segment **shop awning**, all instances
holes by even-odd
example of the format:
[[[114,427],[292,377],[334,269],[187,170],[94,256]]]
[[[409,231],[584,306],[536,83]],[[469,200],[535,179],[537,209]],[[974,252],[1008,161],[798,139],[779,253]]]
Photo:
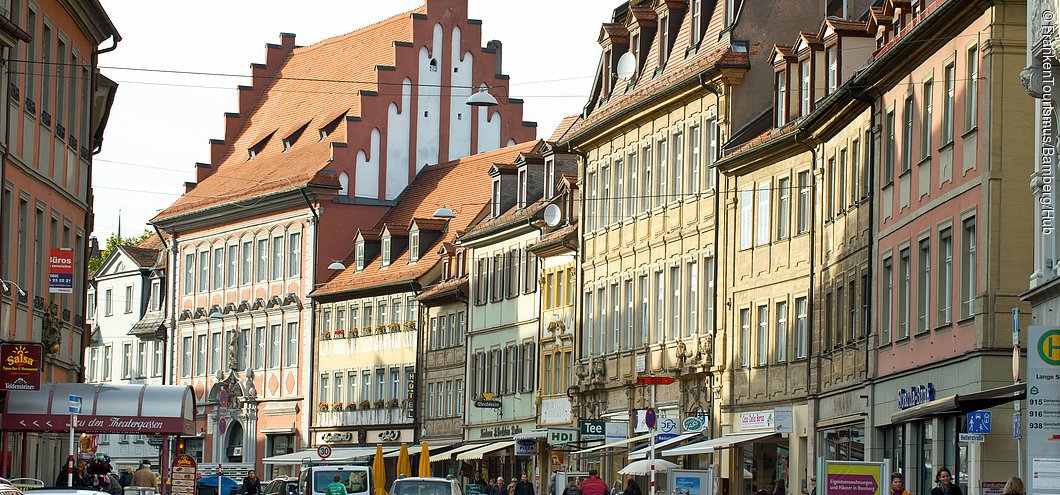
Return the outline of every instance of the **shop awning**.
[[[288,465],[298,465],[306,461],[335,463],[350,462],[357,460],[369,459],[376,454],[376,446],[366,447],[332,447],[332,453],[326,460],[318,456],[316,449],[308,449],[297,452],[267,457],[261,461],[265,464]],[[384,455],[397,449],[397,448],[391,446],[383,448]]]
[[[657,455],[663,449],[677,444],[702,434],[698,433],[686,433],[664,441],[656,443],[655,447]],[[630,461],[648,458],[650,449],[650,445],[649,445],[629,453],[627,457]]]
[[[113,384],[43,383],[40,390],[12,392],[2,416],[0,428],[9,431],[67,431],[70,423],[69,396],[81,396],[82,408],[78,418],[76,431],[86,433],[122,433],[194,435],[195,398],[190,386]]]
[[[548,433],[548,429],[536,429],[531,431],[517,434],[512,437],[516,440],[534,440],[547,438]]]
[[[921,418],[936,416],[956,415],[968,412],[986,409],[1017,400],[1025,399],[1026,395],[1026,383],[1018,383],[985,390],[963,394],[957,394],[925,403],[893,413],[891,417],[891,424],[898,424]]]
[[[511,447],[514,445],[515,441],[502,441],[485,445],[476,449],[464,452],[457,455],[456,459],[461,460],[472,460],[481,459],[485,454],[499,450]]]
[[[735,433],[712,439],[667,450],[662,451],[661,455],[666,456],[671,456],[692,455],[713,453],[716,449],[726,448],[743,443],[752,441],[776,435],[776,432],[757,432],[753,433]]]
[[[445,449],[452,444],[448,442],[440,442],[436,443],[428,443],[429,452],[445,450]],[[420,454],[422,449],[421,444],[417,444],[406,444],[408,451],[408,455],[412,457]],[[396,458],[400,456],[400,445],[396,446],[391,448],[395,449],[383,455],[384,458]],[[384,451],[392,447],[384,446]]]
[[[650,439],[651,433],[624,439],[607,444],[605,444],[573,452],[572,455],[581,455],[609,448],[622,446],[637,441]]]
[[[438,462],[447,460],[451,460],[453,455],[463,452],[477,449],[484,446],[484,443],[473,443],[469,444],[465,444],[457,446],[445,452],[436,453],[431,455],[430,460],[432,462]]]

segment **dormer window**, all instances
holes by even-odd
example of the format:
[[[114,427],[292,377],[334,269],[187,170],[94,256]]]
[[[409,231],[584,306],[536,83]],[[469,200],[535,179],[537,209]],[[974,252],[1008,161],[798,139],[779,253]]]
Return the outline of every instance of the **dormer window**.
[[[694,46],[698,45],[702,36],[702,0],[692,0],[692,45]]]
[[[391,238],[388,232],[387,234],[382,237],[381,267],[386,267],[390,265],[391,259]]]
[[[308,123],[300,127],[287,137],[283,139],[283,151],[289,150],[302,134],[308,125]]]
[[[410,233],[409,246],[410,244],[409,254],[410,262],[414,262],[418,260],[420,255],[420,236],[418,230],[414,230]]]
[[[360,271],[364,269],[365,261],[365,245],[363,240],[358,240],[356,244],[356,248],[355,265],[357,271]]]
[[[784,126],[786,122],[787,81],[786,72],[784,71],[776,72],[776,107],[775,105],[776,113],[775,126],[779,128]]]
[[[527,205],[527,172],[524,168],[518,172],[518,208],[525,208]]]
[[[659,65],[664,66],[668,60],[669,48],[669,35],[668,16],[662,16],[659,20],[659,24],[660,54]]]
[[[809,60],[804,60],[800,62],[800,72],[801,84],[800,88],[801,110],[801,115],[805,116],[810,113],[811,101],[811,66]]]
[[[826,49],[827,79],[828,94],[834,93],[838,87],[838,52],[837,45],[832,45]]]
[[[442,268],[442,272],[441,276],[442,280],[448,280],[453,277],[450,271],[451,264],[449,256],[443,261]]]
[[[545,159],[545,181],[543,191],[546,198],[551,196],[554,192],[555,188],[555,158],[551,156]]]
[[[248,160],[253,159],[257,155],[264,149],[272,134],[270,134],[259,141],[248,149]]]
[[[456,258],[456,262],[457,264],[455,277],[461,277],[464,273],[464,252],[458,252]]]
[[[497,218],[500,214],[501,202],[501,193],[500,182],[499,177],[494,177],[492,185],[492,198],[491,213],[493,218]]]
[[[331,134],[336,130],[341,120],[347,114],[343,113],[342,114],[333,119],[320,129],[320,141],[323,141]]]

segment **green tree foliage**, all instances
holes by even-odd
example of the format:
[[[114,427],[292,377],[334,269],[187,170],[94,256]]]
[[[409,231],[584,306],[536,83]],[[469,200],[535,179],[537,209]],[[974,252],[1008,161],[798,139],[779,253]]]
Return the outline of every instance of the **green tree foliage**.
[[[94,271],[98,269],[116,247],[121,246],[134,246],[139,244],[155,234],[149,230],[145,229],[140,235],[131,237],[121,238],[112,233],[107,239],[104,248],[101,250],[100,257],[96,258],[90,259],[88,265],[89,270]]]

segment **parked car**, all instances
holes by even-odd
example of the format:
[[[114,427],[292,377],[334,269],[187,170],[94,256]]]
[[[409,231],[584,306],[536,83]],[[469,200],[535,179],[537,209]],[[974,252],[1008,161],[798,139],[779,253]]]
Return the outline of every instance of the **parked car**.
[[[324,495],[328,485],[334,482],[334,477],[338,475],[341,483],[345,484],[348,495],[369,495],[373,490],[370,466],[362,465],[316,465],[301,470],[298,483],[299,495]]]
[[[453,479],[430,477],[410,477],[395,480],[388,495],[462,495],[461,489],[458,483]]]
[[[269,481],[264,486],[264,495],[298,495],[298,480],[294,478],[284,477],[280,477]]]
[[[4,478],[0,478],[0,495],[23,495],[22,491],[18,488],[10,481]]]
[[[23,492],[26,495],[111,495],[108,493],[89,488],[45,487],[29,489]]]

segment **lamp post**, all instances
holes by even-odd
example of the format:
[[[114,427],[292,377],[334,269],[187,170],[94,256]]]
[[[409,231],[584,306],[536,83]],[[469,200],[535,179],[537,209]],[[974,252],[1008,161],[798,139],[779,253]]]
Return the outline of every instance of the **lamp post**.
[[[656,437],[654,429],[655,421],[656,385],[660,384],[665,385],[672,384],[675,380],[671,377],[657,377],[653,375],[651,376],[637,376],[637,385],[646,385],[650,386],[650,404],[648,412],[646,414],[646,422],[649,429],[649,452],[650,474],[650,486],[649,495],[655,495],[655,481],[656,477],[655,462],[655,445]],[[651,418],[647,418],[650,414]]]

